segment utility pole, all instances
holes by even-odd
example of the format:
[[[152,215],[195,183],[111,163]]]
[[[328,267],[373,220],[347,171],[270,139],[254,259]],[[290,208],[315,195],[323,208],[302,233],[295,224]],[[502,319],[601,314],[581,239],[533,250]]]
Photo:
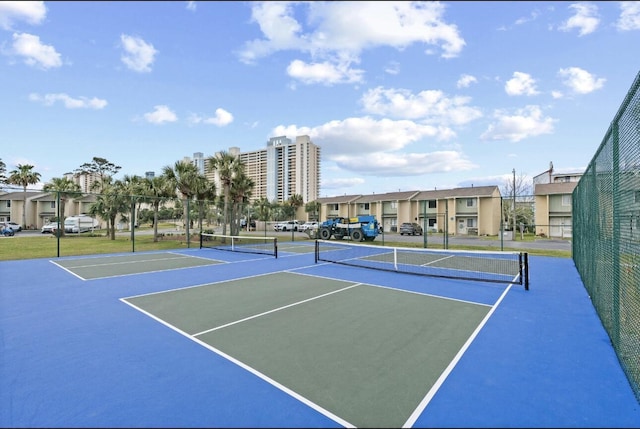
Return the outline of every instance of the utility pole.
[[[513,221],[512,236],[512,240],[514,240],[515,242],[516,228],[516,184],[515,171],[515,167],[513,170]]]

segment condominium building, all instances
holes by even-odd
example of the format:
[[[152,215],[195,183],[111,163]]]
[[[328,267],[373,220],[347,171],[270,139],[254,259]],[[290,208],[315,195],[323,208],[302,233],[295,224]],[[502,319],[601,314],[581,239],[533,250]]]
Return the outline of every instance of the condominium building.
[[[265,149],[246,152],[241,152],[238,147],[230,147],[228,153],[237,156],[245,166],[245,173],[254,181],[254,186],[250,200],[254,201],[264,197],[271,202],[285,202],[293,195],[297,194],[301,195],[304,203],[316,200],[320,192],[320,148],[312,142],[308,135],[296,136],[295,142],[284,136],[270,138]],[[211,173],[206,171],[205,176],[216,184],[217,189],[222,189],[217,172]]]

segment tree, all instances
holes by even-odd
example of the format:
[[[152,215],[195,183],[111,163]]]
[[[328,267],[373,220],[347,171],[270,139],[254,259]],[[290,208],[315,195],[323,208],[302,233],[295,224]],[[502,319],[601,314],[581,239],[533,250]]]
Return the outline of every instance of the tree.
[[[37,184],[40,180],[40,173],[33,171],[34,166],[27,164],[18,164],[16,170],[11,171],[8,179],[8,183],[16,185],[22,186],[23,190],[22,224],[25,229],[27,227],[26,218],[26,196],[27,186]]]
[[[205,210],[208,202],[214,202],[216,197],[216,188],[215,183],[208,181],[205,176],[199,175],[194,184],[195,195],[198,212],[198,228],[202,233],[202,222],[205,215]]]
[[[90,214],[97,215],[107,220],[108,226],[107,233],[111,240],[115,240],[115,222],[119,214],[125,214],[130,212],[130,197],[127,193],[127,186],[121,181],[112,181],[110,177],[103,182],[102,191],[97,197],[97,201],[91,205]]]
[[[187,237],[189,237],[189,224],[188,201],[192,199],[197,192],[198,182],[200,180],[201,175],[196,166],[188,162],[180,160],[181,161],[176,161],[173,167],[169,166],[163,166],[162,173],[166,178],[183,197],[185,201],[183,214],[184,216],[184,221]]]
[[[158,242],[158,233],[157,229],[159,210],[166,198],[172,198],[176,196],[176,187],[163,175],[157,176],[150,179],[148,178],[144,179],[143,184],[143,194],[153,207],[153,224],[154,242]]]
[[[79,185],[73,181],[67,178],[53,178],[50,182],[44,185],[43,190],[46,192],[56,193],[59,200],[59,204],[58,208],[59,212],[59,216],[58,216],[61,227],[59,230],[59,235],[64,236],[64,228],[65,210],[66,202],[70,199],[81,195],[81,190]]]
[[[94,156],[91,162],[82,164],[79,168],[74,171],[76,175],[85,174],[94,174],[99,177],[99,181],[94,183],[91,190],[101,190],[104,183],[107,177],[112,177],[122,168],[103,158]]]
[[[312,219],[311,220],[315,221],[319,221],[319,215],[321,208],[321,204],[320,202],[316,200],[316,201],[309,202],[305,204],[305,212],[308,213],[313,213]]]
[[[224,196],[223,223],[223,235],[226,235],[226,228],[228,223],[230,222],[229,209],[231,198],[230,196],[231,186],[234,177],[244,171],[244,165],[236,156],[226,151],[221,151],[212,156],[208,157],[206,161],[207,168],[209,172],[217,172],[223,187]]]
[[[240,215],[252,194],[255,184],[253,180],[245,174],[244,169],[235,176],[232,182],[230,192],[233,203],[232,211],[233,215],[232,229],[231,234],[234,235],[238,235],[239,222],[237,222],[241,216]],[[247,225],[249,225],[250,219],[247,219]]]
[[[259,220],[265,222],[265,232],[266,230],[266,222],[268,221],[271,214],[272,205],[266,197],[262,197],[254,202],[253,205],[255,212],[257,215]]]
[[[514,171],[514,176],[506,179],[501,189],[503,204],[503,220],[505,225],[509,226],[513,226],[517,223],[521,222],[528,225],[533,223],[533,209],[534,197],[532,189],[532,182],[525,174],[521,173],[516,177]],[[515,238],[515,230],[513,233]]]
[[[292,215],[293,217],[297,213],[297,209],[303,205],[304,203],[302,195],[298,194],[292,194],[287,201],[287,205],[289,205],[292,209]]]

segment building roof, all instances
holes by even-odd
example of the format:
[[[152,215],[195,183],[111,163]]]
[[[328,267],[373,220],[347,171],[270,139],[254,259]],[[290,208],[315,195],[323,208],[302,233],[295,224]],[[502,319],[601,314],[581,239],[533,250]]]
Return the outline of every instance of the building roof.
[[[434,200],[450,198],[481,197],[492,197],[497,192],[498,196],[501,194],[497,185],[491,185],[489,186],[481,186],[473,187],[475,186],[450,189],[425,191],[422,191],[413,199],[418,200]]]
[[[375,202],[391,201],[408,200],[414,197],[420,191],[415,190],[413,191],[405,191],[393,192],[378,194],[373,194],[363,195],[358,198],[356,202],[358,203]]]
[[[553,183],[537,184],[534,187],[534,195],[542,195],[565,194],[571,194],[575,188],[578,184],[578,182],[557,182]]]
[[[3,194],[0,195],[0,200],[23,200],[23,199],[25,195],[23,191],[12,191],[14,192],[10,192]],[[42,193],[41,191],[27,191],[26,194],[27,199],[29,199]]]

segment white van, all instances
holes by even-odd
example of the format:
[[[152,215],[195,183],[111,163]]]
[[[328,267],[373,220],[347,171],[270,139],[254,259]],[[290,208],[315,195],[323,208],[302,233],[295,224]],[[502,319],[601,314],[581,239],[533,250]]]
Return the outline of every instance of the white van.
[[[87,215],[82,214],[80,215],[67,217],[64,222],[64,228],[65,232],[76,233],[91,231],[95,229],[99,228],[99,224],[98,220],[92,217]]]

